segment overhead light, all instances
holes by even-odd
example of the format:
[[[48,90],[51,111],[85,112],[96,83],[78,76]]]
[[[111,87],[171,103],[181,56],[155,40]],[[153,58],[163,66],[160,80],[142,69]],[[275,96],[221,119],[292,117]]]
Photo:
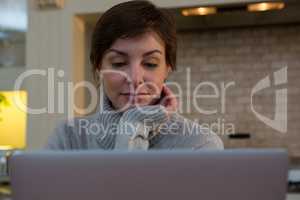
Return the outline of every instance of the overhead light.
[[[217,8],[215,7],[200,7],[196,8],[191,8],[183,9],[181,13],[182,13],[183,16],[192,16],[205,15],[216,14],[217,12]]]
[[[247,6],[247,10],[250,12],[266,11],[271,10],[280,10],[284,8],[285,7],[285,3],[281,2],[261,2],[263,3],[258,3],[250,4]]]

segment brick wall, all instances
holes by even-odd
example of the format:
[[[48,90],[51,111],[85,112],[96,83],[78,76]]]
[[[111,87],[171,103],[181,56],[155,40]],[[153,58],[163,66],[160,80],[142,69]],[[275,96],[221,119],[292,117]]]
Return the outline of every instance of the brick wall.
[[[178,70],[171,75],[169,81],[172,82],[178,82],[183,90],[183,105],[181,111],[187,117],[212,126],[215,131],[220,134],[227,148],[246,147],[282,147],[287,148],[291,156],[296,157],[300,157],[300,24],[293,25],[281,25],[271,26],[228,29],[203,30],[188,32],[180,32],[178,36],[179,42],[178,47]],[[287,120],[288,124],[286,133],[282,133],[270,127],[259,120],[251,110],[251,89],[264,77],[269,76],[272,84],[274,83],[273,72],[280,70],[286,66],[288,67],[287,72],[288,83],[283,85],[275,86],[262,90],[254,95],[253,101],[254,109],[261,114],[269,118],[274,118],[275,112],[275,95],[276,89],[288,88],[287,103]],[[215,94],[216,98],[198,98],[195,103],[202,109],[209,111],[218,111],[214,114],[204,114],[199,112],[193,104],[187,107],[188,98],[193,96],[193,92],[198,84],[205,81],[210,82],[216,86],[217,92],[208,84],[202,85],[197,93],[210,95]],[[251,133],[251,138],[247,140],[229,140],[226,134],[233,132]],[[227,87],[225,95],[225,105],[222,112],[221,95],[222,97],[222,83],[228,84],[233,81],[235,84]],[[189,71],[190,69],[191,86],[188,91],[187,82]],[[221,129],[217,127],[217,123],[221,124]],[[176,93],[176,87],[173,85],[174,92]],[[232,125],[234,125],[234,129],[232,132]]]

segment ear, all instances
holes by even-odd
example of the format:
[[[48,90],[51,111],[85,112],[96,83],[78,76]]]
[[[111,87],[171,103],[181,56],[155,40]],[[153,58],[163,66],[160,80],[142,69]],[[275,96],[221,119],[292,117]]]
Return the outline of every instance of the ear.
[[[94,73],[96,80],[97,84],[100,85],[101,85],[103,81],[103,77],[101,75],[101,71],[99,68],[95,70],[95,75]]]

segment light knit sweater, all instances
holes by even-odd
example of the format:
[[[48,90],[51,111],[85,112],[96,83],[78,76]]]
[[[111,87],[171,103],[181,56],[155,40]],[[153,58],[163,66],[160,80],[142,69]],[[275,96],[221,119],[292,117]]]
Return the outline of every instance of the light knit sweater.
[[[111,150],[116,149],[130,150],[141,149],[145,150],[164,149],[200,149],[204,148],[223,149],[223,143],[217,135],[208,129],[194,122],[183,117],[177,113],[173,113],[171,117],[167,117],[164,107],[158,105],[144,106],[140,108],[131,108],[123,112],[115,111],[112,106],[110,101],[103,91],[104,94],[100,102],[100,109],[96,114],[63,122],[58,125],[52,135],[48,138],[47,149],[56,150],[72,150],[95,149]]]

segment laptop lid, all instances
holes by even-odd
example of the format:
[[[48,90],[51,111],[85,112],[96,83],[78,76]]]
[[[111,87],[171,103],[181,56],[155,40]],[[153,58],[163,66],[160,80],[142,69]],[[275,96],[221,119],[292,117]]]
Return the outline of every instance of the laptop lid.
[[[126,200],[180,200],[197,199],[214,200],[218,199],[229,200],[284,200],[286,191],[288,163],[287,152],[279,150],[230,150],[218,151],[204,150],[202,151],[150,151],[146,152],[96,151],[50,152],[21,153],[13,156],[10,161],[12,187],[14,200],[73,200],[92,199],[115,200],[119,199]]]

